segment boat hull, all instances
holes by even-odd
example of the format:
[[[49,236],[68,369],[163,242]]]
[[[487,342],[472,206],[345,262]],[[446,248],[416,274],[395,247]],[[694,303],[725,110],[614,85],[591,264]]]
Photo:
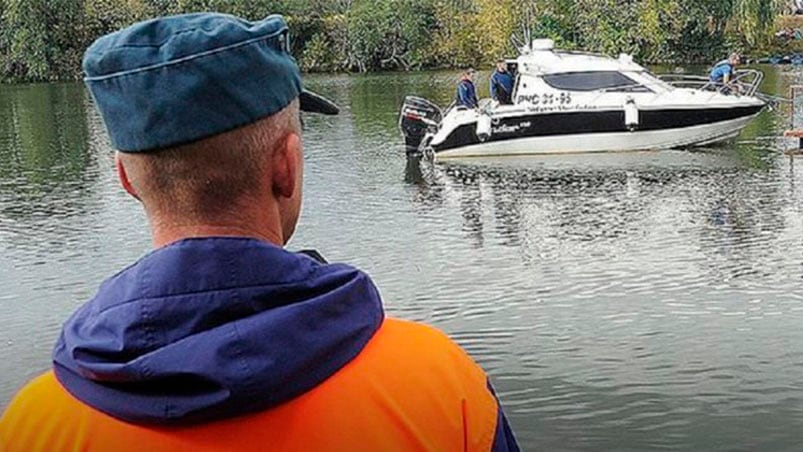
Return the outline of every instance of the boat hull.
[[[506,139],[473,144],[447,149],[435,150],[436,158],[482,157],[491,156],[540,154],[582,153],[670,149],[709,144],[733,138],[753,119],[759,114],[757,112],[751,114],[723,121],[690,126],[649,130],[586,133],[524,137],[511,136]]]

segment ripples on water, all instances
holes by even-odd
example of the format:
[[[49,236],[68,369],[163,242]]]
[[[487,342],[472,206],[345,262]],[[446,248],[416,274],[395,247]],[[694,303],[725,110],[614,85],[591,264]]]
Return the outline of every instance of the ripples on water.
[[[447,104],[452,94],[453,74],[310,77],[311,86],[334,97],[345,109],[338,119],[307,117],[305,209],[292,248],[316,247],[331,260],[349,261],[373,274],[391,315],[430,322],[450,333],[490,372],[517,434],[527,450],[683,449],[688,450],[797,450],[803,421],[803,304],[801,298],[803,263],[801,199],[803,160],[794,167],[780,152],[783,114],[763,113],[734,144],[703,150],[464,161],[434,164],[405,159],[396,128],[397,110],[404,95],[415,92]],[[112,151],[81,86],[69,84],[0,88],[0,283],[6,290],[0,297],[0,407],[29,376],[47,368],[49,351],[62,321],[102,280],[146,251],[149,245],[143,214],[115,185]],[[799,74],[769,70],[764,89],[783,94]]]

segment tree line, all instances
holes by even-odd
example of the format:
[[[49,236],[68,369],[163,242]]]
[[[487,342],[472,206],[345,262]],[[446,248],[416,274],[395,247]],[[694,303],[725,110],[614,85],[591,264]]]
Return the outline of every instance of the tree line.
[[[201,11],[218,11],[256,20],[274,12],[284,14],[291,27],[293,53],[305,71],[346,71],[407,70],[488,64],[500,56],[516,55],[510,38],[529,29],[532,37],[553,38],[560,47],[615,54],[626,51],[645,63],[708,62],[722,58],[730,51],[752,52],[767,51],[773,42],[774,25],[787,3],[781,0],[0,0],[0,79],[7,81],[42,81],[79,78],[82,52],[97,37],[135,22],[158,16]]]

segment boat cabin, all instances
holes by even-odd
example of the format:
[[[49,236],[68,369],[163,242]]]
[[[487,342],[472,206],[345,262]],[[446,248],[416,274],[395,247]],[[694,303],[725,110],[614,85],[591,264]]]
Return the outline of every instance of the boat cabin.
[[[616,59],[603,55],[582,52],[556,51],[552,40],[534,40],[532,47],[513,60],[508,60],[508,69],[514,77],[513,105],[498,105],[496,109],[505,109],[523,105],[547,112],[551,108],[559,111],[561,106],[567,106],[583,100],[592,101],[596,104],[603,100],[600,96],[609,93],[618,93],[617,104],[621,105],[621,94],[656,94],[670,91],[672,87],[651,73],[645,68],[635,63],[630,55],[622,54]]]

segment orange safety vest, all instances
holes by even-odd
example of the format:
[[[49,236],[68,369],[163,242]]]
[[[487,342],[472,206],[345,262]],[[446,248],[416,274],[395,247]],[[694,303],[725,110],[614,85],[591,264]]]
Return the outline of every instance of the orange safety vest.
[[[488,388],[486,375],[464,351],[438,330],[424,325],[387,318],[359,355],[318,386],[298,397],[269,410],[205,424],[182,427],[145,426],[126,423],[94,409],[71,396],[60,384],[51,371],[40,376],[23,388],[0,419],[0,452],[112,451],[117,452],[200,451],[268,451],[491,451],[497,425],[498,403]]]

